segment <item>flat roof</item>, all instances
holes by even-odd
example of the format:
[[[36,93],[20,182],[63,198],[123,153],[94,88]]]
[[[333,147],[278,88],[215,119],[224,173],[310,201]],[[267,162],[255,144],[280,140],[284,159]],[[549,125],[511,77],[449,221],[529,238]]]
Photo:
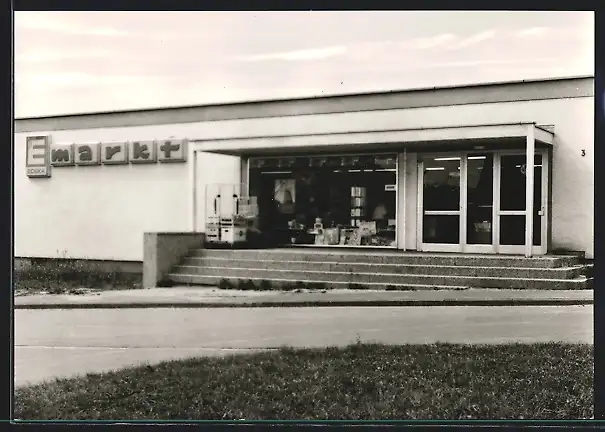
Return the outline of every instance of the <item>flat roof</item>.
[[[378,96],[452,89],[458,89],[523,84],[576,80],[589,79],[594,79],[594,75],[582,75],[578,76],[557,77],[517,80],[485,82],[427,87],[414,87],[402,89],[345,93],[322,94],[314,96],[274,98],[211,103],[190,105],[179,105],[107,111],[97,111],[74,113],[69,113],[45,116],[16,117],[14,121],[44,119],[115,114],[131,114],[164,111],[175,110],[181,110],[211,107],[235,107],[244,105],[265,104],[273,102],[304,101],[339,98],[347,98],[359,96]]]

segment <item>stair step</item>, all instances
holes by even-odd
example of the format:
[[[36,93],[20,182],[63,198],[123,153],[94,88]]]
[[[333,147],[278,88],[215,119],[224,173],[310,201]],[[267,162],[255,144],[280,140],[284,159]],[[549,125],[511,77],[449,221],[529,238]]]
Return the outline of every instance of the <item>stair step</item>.
[[[436,275],[396,273],[377,273],[350,272],[280,269],[237,268],[233,267],[207,267],[181,265],[176,267],[170,275],[170,279],[174,275],[203,276],[210,276],[219,278],[253,279],[303,281],[307,282],[318,280],[336,282],[364,284],[372,283],[391,284],[449,285],[466,286],[485,288],[540,289],[575,289],[579,286],[586,283],[587,278],[582,276],[571,279],[500,277],[468,276]]]
[[[230,277],[199,275],[177,274],[172,273],[168,275],[167,280],[177,283],[185,284],[217,286],[223,280],[227,280],[232,283],[236,284],[240,281],[252,281],[256,287],[260,287],[262,281],[269,281],[271,284],[271,289],[278,289],[286,285],[291,286],[299,281],[288,279],[283,279],[275,278],[267,279],[251,277],[240,278],[234,277]],[[470,288],[468,286],[442,285],[410,284],[395,283],[390,284],[372,282],[363,284],[363,289],[382,290],[465,290]],[[346,289],[351,288],[351,284],[347,282],[342,282],[318,279],[304,282],[306,283],[320,285],[318,288],[335,289]]]
[[[571,267],[580,263],[580,258],[574,255],[564,256],[545,256],[528,258],[520,256],[498,255],[436,254],[404,252],[368,251],[345,251],[306,249],[200,249],[194,249],[189,256],[194,257],[240,259],[251,259],[261,261],[268,261],[272,260],[318,262],[328,261],[385,264],[432,265],[459,266],[543,268]]]
[[[452,266],[442,265],[363,263],[329,261],[319,262],[274,260],[239,259],[231,259],[224,257],[189,257],[184,259],[182,265],[186,266],[224,268],[241,268],[294,271],[299,270],[308,270],[328,272],[367,273],[419,274],[430,275],[467,276],[563,279],[572,279],[583,274],[584,266],[562,267],[551,268],[519,267]]]
[[[240,281],[253,281],[258,288],[263,280],[271,283],[271,289],[278,289],[285,285],[293,286],[298,280],[289,279],[271,278],[271,279],[252,277],[232,277],[180,274],[172,274],[167,275],[167,280],[173,283],[195,285],[218,286],[221,280],[227,280],[232,283],[236,284]],[[369,282],[355,285],[364,289],[385,290],[438,290],[467,289],[472,287],[461,285],[447,285],[425,284],[399,283],[388,283]],[[523,287],[515,289],[547,289],[578,290],[591,289],[588,280],[579,280],[564,286],[550,286],[547,288]],[[319,285],[326,288],[339,289],[351,288],[351,284],[347,282],[343,282],[321,279],[304,281],[306,283]]]

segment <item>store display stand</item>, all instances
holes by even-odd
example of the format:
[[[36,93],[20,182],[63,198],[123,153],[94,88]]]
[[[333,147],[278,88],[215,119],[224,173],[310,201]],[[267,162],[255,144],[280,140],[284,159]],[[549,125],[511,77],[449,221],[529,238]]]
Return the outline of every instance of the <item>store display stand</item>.
[[[212,246],[227,246],[232,247],[238,245],[244,245],[247,240],[250,221],[254,219],[258,213],[256,199],[247,197],[245,198],[239,196],[237,192],[242,190],[241,185],[211,185],[211,188],[207,188],[206,198],[208,203],[212,203],[207,207],[206,226],[206,243]],[[223,207],[224,203],[228,204],[224,210]]]

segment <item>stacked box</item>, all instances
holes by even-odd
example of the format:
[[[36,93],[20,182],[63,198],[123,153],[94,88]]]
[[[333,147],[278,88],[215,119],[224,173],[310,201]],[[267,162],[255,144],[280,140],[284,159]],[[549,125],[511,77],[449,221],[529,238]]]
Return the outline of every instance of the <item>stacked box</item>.
[[[225,217],[221,218],[220,222],[220,226],[221,228],[226,227],[237,227],[241,228],[247,226],[247,221],[245,217],[238,215],[236,215],[232,217]]]
[[[206,234],[209,235],[218,235],[220,229],[218,225],[215,225],[207,224],[206,229]]]
[[[206,241],[212,243],[216,243],[220,241],[220,239],[218,235],[208,235],[207,233],[206,237]]]
[[[232,217],[221,217],[219,222],[221,227],[224,226],[233,226],[234,224],[234,218]]]
[[[258,215],[258,205],[256,204],[241,204],[240,207],[240,214],[247,217],[254,217]]]
[[[246,240],[246,234],[247,230],[245,228],[235,227],[221,227],[221,241],[225,242],[230,243],[242,242]]]
[[[209,216],[206,225],[206,241],[211,242],[232,243],[245,241],[247,232],[248,221],[243,215],[233,215],[231,216]]]
[[[247,198],[239,198],[238,202],[238,206],[240,215],[249,218],[258,216],[258,208],[257,197],[249,197]]]
[[[218,225],[220,222],[220,218],[218,215],[214,215],[212,216],[207,216],[206,220],[207,224],[214,224]]]

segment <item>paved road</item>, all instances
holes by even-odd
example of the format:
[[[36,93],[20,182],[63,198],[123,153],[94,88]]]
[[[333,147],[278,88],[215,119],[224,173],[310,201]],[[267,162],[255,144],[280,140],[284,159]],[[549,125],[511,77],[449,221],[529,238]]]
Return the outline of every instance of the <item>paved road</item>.
[[[593,306],[447,307],[368,307],[186,309],[48,310],[15,310],[15,385],[38,382],[54,377],[109,370],[143,362],[152,362],[203,355],[223,355],[250,349],[274,348],[286,345],[301,347],[316,347],[348,344],[360,340],[393,344],[442,342],[463,343],[490,343],[559,341],[593,343]]]

